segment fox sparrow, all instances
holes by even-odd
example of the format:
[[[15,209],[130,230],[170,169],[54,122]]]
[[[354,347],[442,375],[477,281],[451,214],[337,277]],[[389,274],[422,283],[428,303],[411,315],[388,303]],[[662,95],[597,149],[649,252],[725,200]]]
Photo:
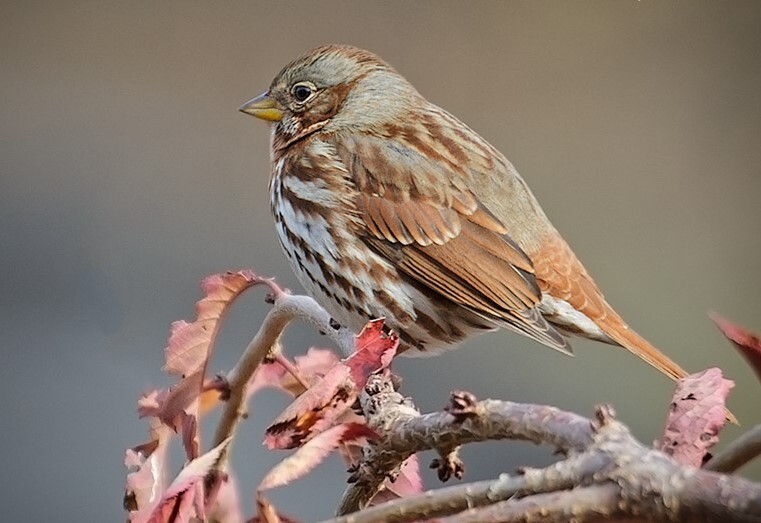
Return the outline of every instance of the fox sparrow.
[[[628,327],[607,302],[572,250],[552,225],[518,172],[500,152],[451,114],[424,99],[412,85],[383,60],[369,52],[348,46],[328,45],[316,49],[286,66],[273,80],[268,91],[243,105],[239,110],[272,123],[270,197],[279,240],[299,280],[309,292],[339,322],[357,331],[370,318],[383,317],[398,332],[406,354],[426,355],[453,346],[471,334],[501,327],[515,331],[560,351],[571,352],[567,336],[575,335],[623,347],[674,379],[686,375],[680,367]]]

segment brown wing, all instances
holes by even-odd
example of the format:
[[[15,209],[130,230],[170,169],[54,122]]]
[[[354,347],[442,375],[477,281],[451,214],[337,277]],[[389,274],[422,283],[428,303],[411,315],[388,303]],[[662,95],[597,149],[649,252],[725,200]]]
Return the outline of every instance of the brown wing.
[[[367,228],[366,243],[385,257],[394,260],[396,266],[413,280],[429,288],[450,301],[493,321],[498,325],[518,331],[546,345],[567,352],[571,351],[567,340],[545,320],[535,307],[541,301],[541,292],[536,281],[530,259],[507,235],[504,226],[482,206],[464,186],[464,174],[446,173],[446,162],[435,163],[413,149],[400,150],[399,145],[387,140],[378,140],[367,137],[363,143],[356,140],[341,154],[361,190],[357,198],[357,209]]]

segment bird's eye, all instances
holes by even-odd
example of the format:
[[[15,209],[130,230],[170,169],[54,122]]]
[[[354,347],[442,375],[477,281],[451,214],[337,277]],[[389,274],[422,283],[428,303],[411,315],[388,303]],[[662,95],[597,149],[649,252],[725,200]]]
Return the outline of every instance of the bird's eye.
[[[297,102],[304,102],[315,92],[315,88],[311,84],[305,83],[298,83],[293,86],[292,90],[292,94],[294,98]]]

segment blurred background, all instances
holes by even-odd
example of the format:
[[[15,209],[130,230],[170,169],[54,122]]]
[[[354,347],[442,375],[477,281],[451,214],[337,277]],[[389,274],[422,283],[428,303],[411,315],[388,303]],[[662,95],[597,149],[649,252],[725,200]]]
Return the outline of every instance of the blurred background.
[[[123,449],[146,440],[146,426],[134,412],[140,392],[170,383],[160,370],[170,322],[192,316],[201,278],[212,273],[246,267],[300,290],[276,242],[268,204],[268,130],[265,124],[235,111],[240,104],[263,91],[282,65],[320,43],[347,43],[370,49],[388,60],[428,98],[463,119],[511,159],[616,308],[641,333],[691,370],[718,365],[737,383],[729,405],[747,429],[759,421],[759,384],[705,315],[711,309],[761,332],[761,3],[753,1],[495,2],[183,2],[1,2],[0,7],[0,406],[1,504],[5,520],[122,521]],[[550,404],[589,415],[596,403],[609,402],[646,444],[659,435],[673,386],[665,378],[624,351],[579,340],[573,360],[513,334],[501,332],[474,339],[459,350],[434,359],[397,361],[405,391],[425,412],[444,406],[450,389],[467,389],[480,396]],[[265,452],[260,445],[264,428],[286,404],[286,398],[266,392],[256,396],[233,457],[247,507],[255,484],[283,454]],[[344,489],[344,466],[332,458],[307,478],[272,494],[281,511],[311,521],[331,515]],[[553,459],[546,450],[524,443],[481,444],[464,450],[468,480],[490,478],[521,465],[543,466]],[[216,372],[230,369],[267,311],[261,290],[245,295],[226,321],[211,369]],[[294,328],[285,339],[291,355],[329,342],[305,328]],[[761,481],[761,466],[750,466],[742,473]],[[722,437],[733,439],[743,430],[731,426]]]

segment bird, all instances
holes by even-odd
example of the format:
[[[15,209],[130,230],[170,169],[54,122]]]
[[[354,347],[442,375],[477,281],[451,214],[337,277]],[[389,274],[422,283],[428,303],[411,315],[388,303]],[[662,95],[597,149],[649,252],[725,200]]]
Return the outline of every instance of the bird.
[[[281,246],[303,288],[340,324],[358,332],[369,319],[382,318],[400,337],[400,353],[423,357],[454,347],[475,334],[502,328],[521,334],[549,347],[571,355],[570,337],[586,338],[626,349],[675,381],[688,373],[633,330],[609,304],[576,255],[551,222],[521,176],[502,153],[457,118],[426,99],[390,65],[371,52],[347,45],[324,45],[290,62],[274,77],[267,91],[243,104],[239,110],[270,123],[270,206]]]

